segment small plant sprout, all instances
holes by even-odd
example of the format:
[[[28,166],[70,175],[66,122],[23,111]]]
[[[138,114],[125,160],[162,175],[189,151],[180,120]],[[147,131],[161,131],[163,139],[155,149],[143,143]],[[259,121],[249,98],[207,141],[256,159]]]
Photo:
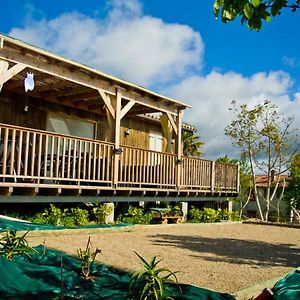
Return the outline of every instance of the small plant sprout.
[[[156,300],[173,299],[171,293],[165,288],[165,283],[173,283],[177,284],[178,288],[181,290],[177,280],[176,273],[166,268],[159,268],[157,267],[161,260],[158,260],[156,256],[154,257],[148,262],[141,256],[136,252],[135,253],[143,263],[144,269],[140,271],[135,272],[132,276],[130,282],[129,288],[129,292],[133,299],[146,300]]]
[[[95,251],[92,251],[90,247],[91,241],[90,243],[91,238],[89,236],[88,240],[87,245],[85,250],[82,250],[81,248],[77,250],[77,254],[78,258],[80,264],[81,274],[85,279],[88,279],[90,275],[92,268],[93,265],[96,257],[101,251],[100,249],[96,248]]]
[[[8,229],[5,234],[0,240],[0,255],[3,256],[9,260],[13,260],[14,255],[23,255],[29,258],[31,258],[30,252],[31,253],[32,252],[38,254],[37,250],[29,246],[28,242],[25,238],[29,231],[28,231],[24,234],[21,236],[17,236],[17,231],[15,230]]]

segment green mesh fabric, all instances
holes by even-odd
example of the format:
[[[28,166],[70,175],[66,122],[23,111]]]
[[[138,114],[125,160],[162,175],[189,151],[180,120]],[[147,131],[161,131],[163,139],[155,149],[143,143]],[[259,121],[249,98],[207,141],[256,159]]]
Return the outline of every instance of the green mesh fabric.
[[[76,258],[55,250],[44,250],[43,246],[35,247],[40,254],[33,254],[32,258],[28,259],[22,256],[16,256],[13,261],[9,261],[0,256],[0,267],[2,271],[0,274],[0,299],[62,299],[61,295],[63,295],[63,299],[106,299],[115,300],[130,299],[128,292],[130,277],[128,273],[108,267],[102,264],[95,264],[93,268],[90,281],[83,279],[80,275],[79,263]],[[223,294],[189,285],[181,285],[182,294],[176,286],[170,285],[167,288],[175,293],[174,299],[206,300],[231,300],[235,298],[228,294]],[[61,269],[61,257],[63,264],[63,268]],[[61,270],[63,279],[61,281]]]
[[[287,299],[292,300],[299,300],[300,298],[300,270],[296,270],[296,271],[290,273],[284,278],[278,281],[272,289],[272,290],[274,294],[274,299],[279,300],[283,300]]]
[[[28,222],[14,220],[3,218],[0,217],[0,231],[6,231],[7,229],[11,229],[19,231],[46,230],[53,230],[74,229],[78,229],[83,228],[81,229],[96,228],[107,228],[116,227],[129,226],[129,224],[118,224],[114,225],[104,224],[90,225],[78,227],[68,227],[51,225],[43,224],[39,224]]]

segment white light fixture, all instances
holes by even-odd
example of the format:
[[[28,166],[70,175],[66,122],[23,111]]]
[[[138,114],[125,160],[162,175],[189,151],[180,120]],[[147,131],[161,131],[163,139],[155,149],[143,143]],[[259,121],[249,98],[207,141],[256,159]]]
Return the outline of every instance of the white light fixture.
[[[34,89],[35,85],[34,78],[34,74],[32,73],[27,73],[26,78],[25,77],[24,82],[25,92],[30,91],[32,91]]]

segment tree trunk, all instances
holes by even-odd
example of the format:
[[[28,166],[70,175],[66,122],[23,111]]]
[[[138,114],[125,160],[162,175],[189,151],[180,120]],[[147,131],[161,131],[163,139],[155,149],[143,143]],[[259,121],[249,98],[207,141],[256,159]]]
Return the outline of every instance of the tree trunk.
[[[249,159],[250,159],[251,171],[252,180],[253,184],[254,194],[256,202],[259,212],[260,217],[262,221],[264,221],[264,217],[262,212],[261,207],[258,196],[256,181],[255,174],[254,164],[253,162],[251,153],[250,152]]]
[[[242,199],[240,202],[240,209],[239,220],[241,221],[244,208],[247,206],[250,200],[251,196],[251,191],[252,191],[250,187],[249,190],[248,194],[247,199],[244,205],[242,205]]]
[[[280,222],[280,204],[284,195],[285,189],[285,179],[283,179],[283,185],[281,193],[277,203],[277,208],[276,206],[277,210],[276,208],[277,212],[277,222]]]

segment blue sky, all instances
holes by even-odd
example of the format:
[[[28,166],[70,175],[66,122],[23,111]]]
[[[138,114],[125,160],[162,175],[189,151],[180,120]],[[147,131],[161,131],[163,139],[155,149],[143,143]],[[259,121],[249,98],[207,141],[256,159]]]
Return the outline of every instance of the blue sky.
[[[215,158],[222,155],[237,156],[238,152],[231,147],[230,140],[224,136],[224,128],[231,118],[228,111],[228,106],[233,99],[240,103],[255,104],[267,98],[275,102],[283,113],[297,117],[300,110],[300,44],[298,40],[298,26],[300,18],[300,12],[292,13],[285,10],[280,17],[274,18],[270,24],[264,24],[262,32],[249,31],[246,26],[241,26],[238,20],[227,25],[214,18],[212,10],[213,1],[185,0],[149,0],[73,1],[65,0],[49,2],[32,0],[6,2],[1,9],[5,18],[0,18],[0,32],[10,35],[97,68],[103,71],[149,88],[187,103],[194,107],[185,113],[184,120],[196,126],[199,134],[206,144],[204,151],[207,158]],[[295,125],[299,127],[300,123],[296,117]]]

